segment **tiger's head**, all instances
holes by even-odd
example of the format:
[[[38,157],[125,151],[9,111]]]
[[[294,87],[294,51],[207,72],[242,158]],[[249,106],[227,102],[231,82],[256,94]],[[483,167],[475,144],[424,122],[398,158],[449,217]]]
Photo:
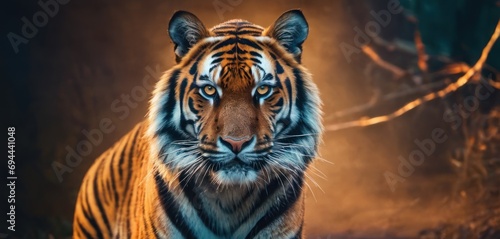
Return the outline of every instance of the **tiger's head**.
[[[165,73],[157,84],[150,103],[148,135],[153,138],[152,153],[160,159],[159,163],[172,171],[186,174],[193,178],[208,178],[217,185],[250,185],[285,175],[301,175],[315,156],[322,129],[320,103],[317,88],[308,72],[301,64],[302,45],[308,34],[308,25],[301,10],[291,10],[283,14],[267,29],[243,20],[230,20],[208,30],[194,14],[183,11],[176,12],[170,21],[168,31],[173,42],[177,65]]]

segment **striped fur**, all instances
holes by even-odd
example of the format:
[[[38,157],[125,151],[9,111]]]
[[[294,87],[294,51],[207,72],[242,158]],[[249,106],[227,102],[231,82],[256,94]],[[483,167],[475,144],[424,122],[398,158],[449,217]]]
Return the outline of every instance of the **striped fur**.
[[[170,21],[169,33],[175,45],[177,64],[163,75],[153,93],[147,120],[141,123],[97,159],[84,178],[77,201],[74,219],[74,238],[302,238],[304,211],[304,172],[316,154],[322,128],[320,117],[320,102],[317,89],[308,72],[300,63],[303,42],[307,36],[307,23],[299,10],[293,10],[283,14],[275,23],[266,29],[243,20],[232,20],[208,29],[190,12],[177,12]]]

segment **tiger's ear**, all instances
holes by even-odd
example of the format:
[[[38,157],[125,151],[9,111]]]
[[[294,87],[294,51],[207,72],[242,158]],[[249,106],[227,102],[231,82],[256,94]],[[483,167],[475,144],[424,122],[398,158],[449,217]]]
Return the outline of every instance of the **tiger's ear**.
[[[191,47],[202,39],[209,36],[210,34],[201,21],[193,14],[189,12],[183,11],[176,11],[172,17],[169,23],[169,27],[168,29],[170,37],[174,44],[174,51],[176,55],[176,61],[179,62],[182,58],[188,52]]]
[[[301,10],[295,9],[297,10],[291,10],[284,13],[263,33],[266,35],[277,40],[280,44],[286,48],[288,52],[292,53],[299,62],[302,51],[302,44],[307,38],[309,29],[308,24]]]

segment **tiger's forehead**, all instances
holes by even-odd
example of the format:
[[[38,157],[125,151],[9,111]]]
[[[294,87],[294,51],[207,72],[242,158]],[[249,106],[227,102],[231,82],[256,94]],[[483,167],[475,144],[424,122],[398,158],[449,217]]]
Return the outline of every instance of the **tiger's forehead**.
[[[211,82],[223,88],[243,89],[265,83],[273,85],[276,81],[273,76],[273,66],[271,58],[268,51],[263,43],[271,40],[268,36],[263,36],[264,28],[244,20],[239,19],[235,19],[220,24],[210,29],[211,36],[204,39],[204,42],[211,42],[211,46],[200,60],[198,64],[198,83],[203,85],[207,81]]]
[[[229,36],[224,38],[216,37],[220,39],[211,50],[207,52],[200,62],[199,75],[201,80],[208,80],[224,88],[238,88],[240,89],[265,83],[272,85],[275,84],[274,70],[271,58],[269,54],[259,42],[263,40],[269,40],[269,38],[261,36],[257,37],[251,37]]]

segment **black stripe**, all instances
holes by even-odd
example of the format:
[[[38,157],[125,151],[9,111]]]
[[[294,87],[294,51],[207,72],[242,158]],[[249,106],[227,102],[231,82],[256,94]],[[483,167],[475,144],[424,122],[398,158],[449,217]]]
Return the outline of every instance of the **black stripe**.
[[[254,202],[252,207],[250,211],[249,209],[250,214],[243,217],[242,218],[241,222],[243,222],[242,224],[246,223],[246,222],[250,217],[252,215],[251,213],[255,212],[265,203],[268,198],[269,200],[269,196],[272,195],[282,186],[279,178],[274,178],[269,184],[259,190],[257,198],[258,201]]]
[[[265,69],[263,68],[259,65],[255,65],[255,66],[265,73],[266,73]]]
[[[293,104],[293,100],[292,96],[293,98],[292,86],[289,78],[286,78],[284,82],[287,89],[286,89],[287,91],[290,104],[292,104]],[[290,117],[292,108],[293,108],[292,105],[289,106],[289,111],[287,117]]]
[[[184,135],[180,132],[177,129],[177,128],[169,124],[165,124],[160,133],[160,134],[168,136],[169,139],[173,141],[174,140],[178,140],[185,139]],[[170,145],[163,145],[159,153],[160,156],[166,152],[164,150]]]
[[[191,120],[187,120],[184,111],[185,111],[184,106],[184,99],[186,92],[186,88],[188,91],[189,92],[193,87],[197,86],[195,84],[191,84],[188,89],[187,89],[188,79],[184,78],[182,81],[180,86],[179,101],[181,113],[180,125],[180,129],[185,130],[183,131],[187,134],[185,135],[190,135],[187,130],[187,126],[189,125],[193,125],[195,121]],[[197,76],[197,72],[194,77],[196,78]]]
[[[273,194],[282,186],[279,178],[274,178],[267,186],[263,188],[259,191],[259,196],[256,198],[261,199],[255,203],[253,208],[252,211],[254,211],[261,207],[269,196]]]
[[[181,71],[177,70],[172,73],[172,74],[168,81],[168,93],[166,102],[162,109],[166,114],[165,119],[164,117],[163,122],[168,122],[169,122],[171,118],[173,115],[173,110],[175,107],[176,101],[175,96],[175,92],[177,84],[177,81]],[[169,125],[166,123],[163,125],[159,127],[161,128],[157,130],[161,131],[162,130],[162,126]]]
[[[216,51],[221,48],[229,45],[237,43],[236,42],[236,38],[232,37],[233,38],[230,38],[219,43],[212,48],[212,51]]]
[[[222,71],[220,71],[220,75],[219,78],[224,79],[228,76],[231,72],[229,68],[230,67],[225,66],[227,67],[224,67]],[[226,82],[225,82],[226,84],[228,83]]]
[[[192,75],[194,75],[198,72],[197,71],[198,64],[201,59],[204,55],[205,54],[200,54],[196,59],[192,66],[191,67],[189,73]]]
[[[283,68],[279,62],[280,61],[276,60],[275,61],[276,74],[280,74],[284,73],[284,69]]]
[[[275,75],[276,78],[275,85],[276,83],[275,87],[280,88],[282,89],[283,87],[282,82],[279,76],[277,75]]]
[[[247,35],[260,36],[262,32],[261,30],[255,30],[257,31],[251,30],[239,30],[233,34],[242,35]]]
[[[117,179],[115,177],[115,167],[113,167],[113,163],[110,163],[111,177],[110,182],[111,180],[111,189],[113,192],[114,200],[113,200],[115,204],[118,204],[118,194],[116,186],[116,181]],[[113,155],[112,153],[111,160],[109,161],[113,162],[115,161],[114,159],[116,152],[116,150],[113,150]],[[120,167],[120,165],[117,166]]]
[[[220,58],[217,58],[213,60],[212,60],[211,64],[215,64],[220,62],[225,58],[221,57],[218,57]]]
[[[205,211],[203,207],[198,204],[200,204],[200,200],[196,194],[194,189],[196,186],[193,180],[188,180],[188,175],[181,173],[179,179],[183,192],[188,199],[193,208],[195,209],[198,216],[202,221],[206,227],[210,229],[212,232],[218,236],[225,236],[229,232],[219,230],[217,227],[217,222],[213,220],[209,213]],[[223,212],[227,214],[231,214],[240,209],[243,204],[248,201],[252,194],[252,191],[248,190],[243,196],[240,201],[231,206],[227,207],[220,204],[220,201],[218,204],[220,208]],[[264,200],[263,200],[251,210],[249,210],[250,215],[247,215],[240,220],[240,222],[248,219],[255,210],[263,204]],[[263,189],[260,196],[269,193],[268,189]],[[234,226],[233,228],[229,228],[229,231],[235,230]],[[242,224],[238,223],[235,223],[235,227]],[[275,190],[271,189],[270,191],[274,192]]]
[[[86,236],[84,237],[91,239],[89,238],[94,238],[85,228],[81,223],[77,217],[76,222],[80,231],[84,233],[83,234]]]
[[[236,45],[236,48],[237,52],[235,53],[243,54],[247,54],[248,52],[248,51],[239,47],[239,45]]]
[[[132,202],[132,194],[128,194],[128,201],[126,201],[126,203],[125,208],[128,209],[128,214],[131,215],[132,215],[132,211],[136,208],[135,207],[133,208],[130,206]],[[130,220],[126,220],[125,222],[125,226],[127,235],[126,238],[130,238],[132,232],[130,222]]]
[[[251,60],[255,62],[260,64],[261,62],[259,59],[255,58],[250,58]]]
[[[222,51],[217,53],[216,53],[212,55],[212,58],[216,58],[221,56],[226,52]]]
[[[128,172],[128,178],[125,179],[125,185],[123,189],[124,192],[128,192],[128,190],[131,178],[130,179],[131,171],[132,167],[133,169],[133,158],[134,158],[132,154],[133,154],[135,145],[137,141],[138,133],[139,135],[140,130],[136,130],[132,136],[132,138],[130,141],[130,137],[127,141],[122,150],[122,158],[123,156],[123,152],[127,152],[127,147],[131,142],[132,144],[130,147],[130,151],[127,158],[128,160],[126,167],[126,168]]]
[[[279,199],[279,204],[275,205],[259,220],[246,237],[248,239],[252,238],[259,234],[263,229],[270,225],[283,215],[289,208],[291,208],[298,199],[301,193],[301,189],[303,182],[303,178],[302,173],[299,173],[298,177],[296,177],[294,181],[292,178],[292,183],[288,189],[286,189],[286,193]]]
[[[246,79],[252,79],[251,70],[249,71],[241,70],[243,71],[239,71],[242,72],[246,77]]]
[[[241,56],[240,54],[237,54],[236,57],[238,61],[244,61],[248,59],[248,57]]]
[[[259,53],[255,51],[250,51],[250,55],[262,58],[262,55]]]
[[[226,29],[233,29],[237,26],[233,25],[221,25],[223,26],[218,26],[213,29],[213,31],[216,31]]]
[[[285,127],[291,124],[291,114],[292,108],[293,108],[291,104],[293,104],[292,99],[292,86],[289,78],[286,78],[284,82],[288,95],[288,102],[289,102],[287,115],[284,117],[278,120],[276,124],[283,124],[284,128],[283,129],[287,128]],[[284,131],[283,130],[280,132],[276,132],[278,133],[277,135],[278,137],[280,133]]]
[[[87,196],[90,194],[86,194],[85,197],[85,205],[87,205],[87,209],[86,210],[83,204],[83,202],[81,207],[85,217],[92,226],[95,231],[97,235],[97,238],[103,238],[103,237],[102,233],[93,216],[93,214],[90,210],[90,203]],[[85,188],[89,188],[88,181],[87,179]]]
[[[188,180],[188,177],[185,172],[182,172],[179,177],[179,181],[184,194],[188,199],[191,205],[195,210],[198,216],[206,227],[210,229],[212,232],[218,236],[222,236],[224,232],[219,231],[215,226],[207,212],[203,209],[203,207],[198,206],[200,203],[200,201],[195,193],[194,188],[195,186],[193,182],[192,184],[192,180]]]
[[[191,111],[195,114],[197,115],[199,113],[198,109],[197,111],[194,105],[194,101],[193,98],[189,98],[188,101],[188,106]]]
[[[231,24],[216,26],[213,30],[213,31],[227,29],[242,29],[247,28],[252,29],[263,30],[263,29],[250,23],[239,23],[235,24]]]
[[[93,187],[95,204],[97,205],[98,209],[106,227],[107,231],[109,236],[111,236],[111,227],[108,220],[106,212],[102,204],[99,196],[104,192],[95,191],[98,190],[98,181],[102,181],[102,179],[95,178],[94,180]],[[102,170],[103,170],[102,164],[98,167]],[[97,173],[96,171],[97,174],[101,174],[103,173],[101,170],[101,172]]]
[[[216,64],[214,65],[211,67],[210,66],[209,73],[212,73],[213,70],[219,66],[219,65]]]
[[[118,172],[120,180],[123,180],[123,173],[122,166],[124,162],[125,157],[124,156],[124,152],[122,149],[120,156],[120,158],[118,164]],[[124,143],[120,143],[122,144],[116,145],[117,149],[113,151],[117,151],[121,149],[120,148],[119,146]],[[128,135],[124,137],[129,137]]]
[[[163,210],[167,215],[171,222],[181,233],[184,238],[189,239],[196,238],[195,236],[189,227],[184,217],[180,211],[179,206],[175,201],[174,197],[170,191],[169,192],[168,186],[158,173],[159,172],[155,172],[155,180],[158,194],[160,198]]]
[[[276,55],[270,52],[270,54],[273,60],[277,60],[277,59]]]
[[[236,45],[229,50],[224,53],[228,54],[232,54],[230,55],[237,53],[238,52],[237,45]]]
[[[184,97],[188,81],[187,77],[186,79],[185,77],[181,82],[180,86],[179,95],[179,100],[178,98],[181,113],[179,114],[181,115],[180,124],[181,129],[185,130],[186,124],[186,120],[184,112]]]
[[[313,127],[305,123],[302,117],[301,117],[295,126],[287,132],[287,135],[301,135],[310,133],[315,131],[310,127]],[[314,140],[314,144],[317,145],[317,138],[312,135],[305,135],[307,136],[299,137],[292,137],[284,138],[277,141],[288,144],[297,144],[300,139],[307,138],[311,139],[312,138]],[[302,158],[306,164],[310,163],[314,157],[310,156],[303,156]],[[308,152],[302,147],[295,150],[299,150],[301,154],[307,155],[311,155],[311,152]]]
[[[301,119],[300,118],[296,125],[287,132],[287,135],[302,135],[307,133],[305,132],[312,132],[310,131],[306,131],[307,127]],[[312,137],[310,136],[306,135],[302,137],[286,137],[278,140],[279,142],[286,143],[290,143],[290,144],[294,143],[298,143],[299,140],[308,137]]]
[[[177,85],[177,80],[180,74],[180,70],[175,70],[172,74],[168,81],[168,92],[167,99],[163,108],[161,109],[166,113],[163,119],[163,124],[158,127],[156,134],[166,136],[172,140],[182,139],[183,135],[174,127],[169,123],[173,116],[173,109],[175,109],[175,105],[177,101],[175,97],[175,89]],[[159,155],[164,154],[166,146],[162,146],[160,150]]]
[[[209,76],[207,75],[200,75],[199,79],[203,81],[208,81],[209,80]]]
[[[261,47],[255,42],[249,40],[245,38],[238,38],[238,43],[242,44],[247,45],[256,49],[261,50],[262,50],[262,47]]]
[[[101,192],[102,196],[102,200],[104,205],[109,205],[111,200],[110,197],[112,197],[112,191],[110,190],[109,183],[110,180],[109,177],[107,174],[108,177],[104,177],[100,180],[99,185],[99,191]],[[110,169],[109,165],[105,165],[101,168],[105,169],[109,169],[105,171],[107,171]],[[106,160],[106,163],[110,163],[112,161],[110,160]],[[107,157],[106,155],[106,159],[110,159]]]
[[[189,71],[190,74],[193,75],[197,72],[198,62],[199,61],[195,61]]]
[[[313,126],[303,119],[310,116],[303,114],[306,112],[306,108],[311,107],[311,100],[308,96],[306,90],[304,79],[302,77],[302,72],[298,69],[294,69],[293,71],[295,78],[296,92],[297,90],[296,105],[298,110],[301,114],[299,118],[300,120],[297,125],[302,127],[296,130],[296,134],[315,133],[317,133]],[[304,157],[304,161],[308,164],[314,157]],[[317,145],[318,143],[316,137],[309,137],[314,140],[314,144]],[[304,155],[309,155],[311,152],[305,152]],[[305,150],[303,147],[299,150]],[[294,140],[298,140],[296,137]]]
[[[204,154],[205,153],[216,154],[223,154],[219,152],[220,151],[208,149],[203,149]],[[211,144],[207,142],[206,144],[209,145],[213,147],[217,147],[216,144]],[[207,162],[207,164],[211,164],[211,162]]]
[[[296,104],[299,112],[304,112],[304,110],[306,106],[310,101],[307,97],[306,93],[306,89],[304,85],[304,81],[301,76],[301,71],[300,73],[299,69],[295,69],[294,68],[293,73],[295,77],[295,81],[297,96]]]
[[[127,159],[126,165],[119,165],[120,167],[125,166],[127,173],[127,178],[125,178],[125,184],[123,190],[124,192],[128,192],[129,187],[131,179],[131,170],[134,166],[133,161],[137,139],[139,135],[140,129],[136,129],[132,136],[130,134],[128,138],[121,148],[122,151],[122,157]],[[132,204],[132,197],[130,194],[128,197],[124,197],[120,200],[120,204],[125,208],[129,210],[129,213],[131,213],[130,211],[134,209],[129,206]],[[130,237],[131,232],[131,228],[130,221],[126,220],[124,226],[127,237]],[[129,153],[125,156],[123,153],[127,152]]]
[[[283,106],[284,105],[284,101],[282,97],[280,97],[278,101],[277,100],[276,104],[272,105],[275,107],[279,107],[280,108],[278,111],[279,113],[279,111]]]

